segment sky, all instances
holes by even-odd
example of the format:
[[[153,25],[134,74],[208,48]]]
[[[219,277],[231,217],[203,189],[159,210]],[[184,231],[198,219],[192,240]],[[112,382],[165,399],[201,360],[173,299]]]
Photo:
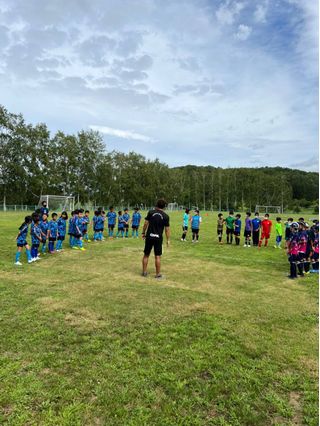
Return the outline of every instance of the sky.
[[[151,159],[157,158],[171,166],[191,164],[236,167],[282,166],[318,171],[318,2],[314,0],[53,0],[0,0],[0,101],[10,112],[22,113],[27,121],[32,123],[45,122],[53,133],[59,130],[71,133],[84,129],[98,130],[102,134],[108,151],[137,152]]]

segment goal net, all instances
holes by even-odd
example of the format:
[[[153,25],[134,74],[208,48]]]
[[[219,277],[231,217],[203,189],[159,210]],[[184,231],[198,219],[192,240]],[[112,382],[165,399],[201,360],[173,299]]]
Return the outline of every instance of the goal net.
[[[265,213],[282,213],[282,209],[281,206],[276,206],[260,205],[256,205],[255,210],[256,212]]]
[[[179,208],[179,207],[178,203],[174,202],[175,203],[168,203],[167,208],[167,210],[171,211],[178,210]]]
[[[38,206],[41,207],[42,202],[46,200],[47,206],[51,211],[70,211],[74,210],[74,197],[68,196],[46,195],[42,195],[39,200]]]

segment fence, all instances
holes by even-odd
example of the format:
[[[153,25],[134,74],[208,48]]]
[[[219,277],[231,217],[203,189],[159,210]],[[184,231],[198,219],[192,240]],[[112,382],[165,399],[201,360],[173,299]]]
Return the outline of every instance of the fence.
[[[23,205],[19,204],[11,205],[5,205],[1,204],[0,207],[0,211],[33,211],[39,207],[35,205]]]

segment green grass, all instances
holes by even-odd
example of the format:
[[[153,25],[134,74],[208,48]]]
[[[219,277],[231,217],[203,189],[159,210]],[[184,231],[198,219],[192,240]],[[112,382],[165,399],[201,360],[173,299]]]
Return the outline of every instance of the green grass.
[[[293,282],[287,279],[288,265],[285,251],[273,249],[274,235],[269,248],[260,250],[216,244],[216,214],[204,215],[199,244],[180,243],[181,214],[171,214],[172,246],[163,253],[163,269],[166,279],[158,282],[153,277],[143,278],[139,275],[143,244],[141,240],[119,240],[90,244],[86,253],[68,250],[28,266],[23,253],[23,268],[14,268],[15,236],[23,215],[3,212],[0,216],[1,243],[0,248],[0,425],[211,425],[318,425],[318,400],[317,303],[318,287],[317,276],[308,276]]]

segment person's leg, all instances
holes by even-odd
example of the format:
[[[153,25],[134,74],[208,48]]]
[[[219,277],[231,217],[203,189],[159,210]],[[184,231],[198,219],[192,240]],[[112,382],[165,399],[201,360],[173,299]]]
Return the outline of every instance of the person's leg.
[[[42,251],[41,249],[42,254],[45,254],[46,252],[46,240],[43,240],[42,243]]]
[[[250,247],[251,247],[251,236],[249,233],[247,236],[247,246]]]
[[[289,258],[290,266],[290,278],[297,278],[297,265],[295,256],[291,255]]]
[[[199,241],[199,229],[196,234],[196,241]]]
[[[142,266],[143,274],[144,276],[147,272],[147,269],[148,265],[149,255],[144,254],[143,258],[142,259]]]
[[[17,247],[17,249],[15,257],[15,261],[16,263],[20,261],[21,254],[22,248],[22,247]]]
[[[30,250],[30,246],[27,244],[26,246],[25,244],[27,258],[28,262],[28,263],[32,262],[32,259]]]
[[[230,232],[228,228],[227,227],[226,234],[226,239],[228,245],[229,243],[229,238]]]
[[[232,244],[233,240],[233,232],[231,229],[230,234],[230,244]]]
[[[299,275],[302,276],[304,275],[304,255],[303,253],[299,253],[298,260],[298,265]]]
[[[265,239],[265,247],[267,247],[269,239],[269,236],[266,236]]]
[[[181,240],[185,240],[186,233],[184,227],[181,228],[183,228],[182,237],[181,235]]]
[[[35,259],[38,259],[38,251],[39,245],[37,245],[39,244],[35,245],[34,252]]]
[[[161,274],[161,256],[155,256],[155,261],[156,275],[158,278]]]

